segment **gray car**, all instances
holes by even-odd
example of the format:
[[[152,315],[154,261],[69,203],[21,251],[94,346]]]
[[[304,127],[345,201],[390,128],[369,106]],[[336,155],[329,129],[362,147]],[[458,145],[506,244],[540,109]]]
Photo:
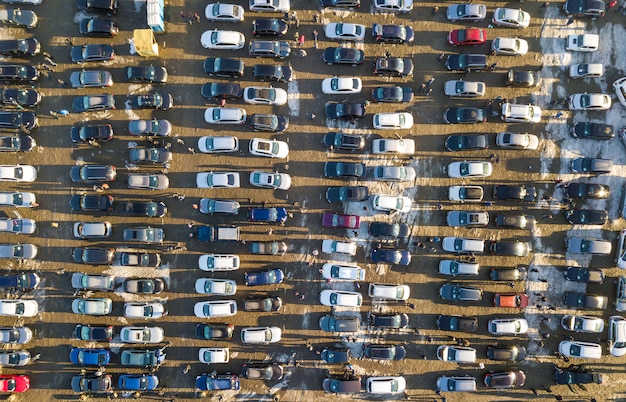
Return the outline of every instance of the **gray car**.
[[[447,284],[442,285],[439,291],[440,297],[444,300],[456,302],[473,301],[478,301],[482,300],[483,294],[482,289],[470,286],[463,286],[450,283],[445,283]]]
[[[578,173],[601,174],[610,174],[613,166],[613,161],[606,159],[586,158],[582,157],[573,159],[570,163],[570,167],[572,171]]]
[[[415,169],[410,166],[375,166],[374,169],[374,176],[375,180],[381,181],[404,182],[411,182],[415,179],[416,175]]]
[[[599,239],[591,238],[571,237],[567,237],[566,242],[567,252],[572,253],[580,254],[584,254],[607,255],[611,253],[612,245],[610,241]]]
[[[124,229],[123,236],[124,241],[132,242],[153,243],[162,243],[165,238],[165,234],[162,228],[153,228],[149,226],[139,227],[128,228]]]
[[[70,83],[73,88],[100,87],[102,88],[111,86],[113,85],[113,81],[111,73],[107,71],[97,70],[82,70],[71,73],[70,78]]]
[[[32,259],[36,257],[38,249],[36,245],[30,244],[0,244],[0,258],[23,259]]]
[[[489,222],[489,216],[488,212],[484,211],[450,211],[447,215],[447,225],[453,227],[475,227],[486,226]]]

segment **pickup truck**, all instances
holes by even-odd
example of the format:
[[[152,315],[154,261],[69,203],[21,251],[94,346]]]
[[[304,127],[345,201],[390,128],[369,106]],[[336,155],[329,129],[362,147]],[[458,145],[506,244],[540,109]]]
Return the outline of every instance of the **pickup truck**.
[[[197,228],[197,235],[199,240],[204,242],[215,241],[240,241],[240,228],[235,226],[230,227],[226,226],[214,226],[202,225]]]
[[[554,366],[554,371],[553,375],[554,381],[558,384],[588,384],[593,383],[598,384],[602,384],[604,379],[603,375],[591,372],[593,371],[588,369],[583,365],[571,365],[563,370],[555,365]]]
[[[153,350],[148,350],[130,349],[128,350],[124,350],[121,355],[121,361],[122,365],[132,366],[151,367],[158,367],[164,362],[166,354],[159,349]]]
[[[252,254],[270,255],[284,255],[287,250],[287,246],[285,242],[273,241],[275,242],[252,242],[250,245],[250,249]]]
[[[272,296],[263,298],[251,296],[243,300],[244,311],[261,311],[265,312],[278,311],[282,306],[282,301],[280,297],[276,296]]]
[[[284,274],[282,270],[278,269],[268,269],[270,270],[251,272],[246,272],[245,276],[246,286],[255,286],[271,284],[277,284],[282,282],[284,278]]]

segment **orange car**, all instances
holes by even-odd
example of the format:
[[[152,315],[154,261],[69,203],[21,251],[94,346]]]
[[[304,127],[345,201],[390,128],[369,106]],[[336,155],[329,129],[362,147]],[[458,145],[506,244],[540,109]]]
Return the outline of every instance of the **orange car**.
[[[503,293],[501,294],[496,294],[494,298],[494,305],[498,307],[515,308],[524,308],[528,306],[529,300],[528,295],[521,293]]]

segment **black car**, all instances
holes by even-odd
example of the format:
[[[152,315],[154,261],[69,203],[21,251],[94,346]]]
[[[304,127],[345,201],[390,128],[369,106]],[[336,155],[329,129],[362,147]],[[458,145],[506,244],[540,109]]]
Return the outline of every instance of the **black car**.
[[[277,381],[282,379],[284,369],[282,365],[278,363],[272,362],[252,362],[250,363],[244,363],[242,370],[242,377],[249,379],[254,379],[268,381]]]
[[[126,79],[131,82],[139,82],[155,84],[162,84],[167,82],[168,77],[168,73],[165,67],[160,67],[151,65],[149,66],[132,66],[126,67],[125,72]]]
[[[112,390],[112,377],[110,374],[106,374],[98,376],[94,374],[88,375],[81,375],[83,374],[72,377],[71,384],[72,391],[76,392],[85,393],[85,392],[98,393],[108,392]]]
[[[233,324],[223,323],[213,323],[209,324],[200,324],[196,325],[194,332],[196,338],[205,340],[224,339],[231,339],[233,335],[234,329]]]
[[[588,369],[583,365],[571,365],[564,369],[557,367],[559,366],[554,365],[554,369],[553,378],[556,384],[565,384],[569,385],[580,384],[602,384],[604,381],[603,375],[594,373],[593,370]]]
[[[99,12],[109,14],[116,13],[118,6],[118,0],[77,0],[77,7],[81,10],[92,12]]]
[[[87,19],[80,20],[80,33],[83,35],[93,37],[113,37],[117,35],[119,31],[117,24],[111,20],[96,18],[91,18]]]
[[[407,237],[410,233],[410,229],[408,225],[404,223],[393,223],[381,222],[377,221],[369,224],[368,231],[370,235],[377,237],[382,237],[403,238]]]
[[[0,129],[20,129],[31,130],[38,127],[38,119],[34,112],[10,111],[0,111]]]
[[[457,108],[450,108],[445,111],[443,117],[444,122],[450,124],[473,124],[481,122],[486,122],[487,116],[484,110],[479,108],[471,107],[459,107]]]
[[[36,144],[35,140],[29,135],[14,135],[0,136],[0,152],[26,152],[31,151]]]
[[[452,135],[448,136],[445,142],[445,146],[449,151],[480,150],[489,149],[489,144],[487,135],[483,134],[469,134],[467,135]]]
[[[205,83],[201,88],[201,95],[206,98],[212,101],[219,101],[223,99],[238,99],[243,97],[243,91],[240,85],[235,83]]]
[[[254,78],[260,81],[271,81],[286,82],[290,82],[292,78],[292,67],[285,65],[255,64],[253,67],[253,74]]]
[[[591,225],[604,225],[608,219],[608,215],[607,211],[603,210],[574,209],[573,209],[566,212],[565,215],[568,222],[572,224]]]
[[[507,345],[497,345],[493,346],[487,346],[487,358],[491,360],[498,361],[521,361],[525,359],[527,354],[525,346]]]
[[[505,77],[505,86],[528,87],[536,87],[539,83],[539,77],[537,71],[527,70],[516,70],[510,69],[507,73]]]
[[[288,27],[287,23],[283,20],[274,18],[258,18],[252,21],[252,29],[254,37],[258,37],[263,35],[280,37],[287,33]]]
[[[577,122],[571,127],[570,132],[571,135],[576,138],[586,139],[609,140],[615,137],[615,133],[614,126],[608,124],[588,122]]]
[[[205,72],[210,76],[216,76],[232,78],[239,78],[244,75],[244,62],[238,59],[224,58],[214,58],[210,57],[205,59],[203,66]]]
[[[451,71],[484,71],[487,66],[487,56],[478,54],[452,54],[447,57],[446,62],[446,68]]]
[[[578,173],[601,174],[608,174],[611,172],[613,165],[613,161],[609,159],[603,159],[581,157],[570,160],[570,169],[574,172]]]
[[[503,240],[499,241],[493,241],[490,246],[491,255],[512,256],[525,257],[530,253],[531,249],[529,243],[517,240]]]
[[[7,290],[18,290],[23,292],[27,292],[31,290],[35,289],[40,282],[40,279],[38,275],[34,273],[18,273],[20,274],[4,275],[0,276],[0,288]]]
[[[107,110],[112,110],[116,109],[115,100],[114,96],[109,94],[103,94],[99,95],[87,95],[75,97],[72,104],[72,111],[75,113],[79,113],[92,111]]]
[[[605,2],[601,0],[567,0],[564,5],[563,8],[567,16],[585,16],[590,17],[593,19],[604,16],[606,8]]]
[[[7,107],[30,107],[35,106],[42,100],[42,95],[37,91],[33,89],[9,88],[5,87],[0,89],[0,103]]]
[[[579,309],[590,309],[603,310],[607,308],[608,302],[608,298],[605,296],[581,293],[577,292],[565,292],[563,299],[564,304],[568,307]]]
[[[113,209],[114,201],[113,197],[109,195],[105,195],[87,194],[89,195],[73,194],[70,200],[70,206],[73,211],[109,211]]]
[[[288,42],[284,41],[273,41],[258,40],[254,41],[251,41],[249,45],[249,56],[254,57],[263,57],[284,59],[284,58],[289,56],[291,52],[291,48]]]
[[[129,201],[124,203],[124,211],[126,214],[150,217],[163,217],[167,212],[167,207],[164,202],[148,201]]]
[[[533,202],[536,198],[536,189],[533,187],[527,187],[524,185],[495,185],[493,195],[495,199],[502,200],[519,200],[529,202]]]
[[[13,25],[18,27],[33,28],[37,26],[38,21],[38,17],[34,11],[27,10],[23,10],[18,8],[14,9],[7,9],[0,11],[0,23],[4,24]]]
[[[272,114],[253,114],[249,120],[250,124],[250,128],[255,131],[283,132],[288,128],[289,122],[288,117],[284,116],[279,116]]]
[[[523,229],[534,230],[536,221],[534,217],[530,215],[521,214],[517,213],[497,213],[494,220],[495,226],[500,227],[509,227]]]
[[[608,198],[611,189],[607,186],[602,184],[584,183],[570,183],[565,186],[566,197],[574,199],[586,199],[584,198],[603,199]]]
[[[326,162],[324,168],[324,173],[325,177],[332,178],[357,178],[362,177],[365,173],[365,165],[361,163],[343,162]]]
[[[339,149],[342,150],[349,150],[354,151],[363,149],[365,146],[365,139],[363,136],[356,134],[346,134],[339,132],[328,132],[324,137],[323,141],[325,146],[333,150]]]
[[[326,113],[326,117],[329,119],[340,119],[353,121],[366,115],[366,103],[344,103],[328,102],[325,107]]]
[[[478,328],[478,319],[474,317],[451,315],[440,315],[437,320],[437,326],[440,330],[453,331],[476,332]]]
[[[148,94],[136,95],[131,98],[132,102],[133,108],[140,109],[156,109],[165,110],[170,109],[173,105],[173,98],[171,94],[167,93],[156,93]]]
[[[339,376],[330,376],[324,379],[322,384],[323,388],[326,393],[341,394],[352,394],[361,392],[361,376],[345,375],[346,374]]]
[[[114,181],[116,177],[116,168],[112,165],[103,165],[89,164],[91,165],[73,166],[70,171],[70,176],[73,182],[78,183],[98,183]]]
[[[77,325],[74,332],[75,338],[79,340],[88,341],[104,342],[112,340],[114,335],[113,326],[109,325]]]
[[[112,248],[88,247],[84,247],[80,248],[73,249],[73,256],[74,262],[92,265],[105,265],[113,263],[115,259],[115,250]]]
[[[275,296],[264,297],[260,296],[250,295],[243,300],[243,310],[246,311],[266,312],[279,311],[283,304],[281,297]]]
[[[100,142],[105,142],[110,140],[114,137],[113,127],[109,124],[93,124],[95,125],[77,126],[73,126],[70,130],[70,135],[71,141],[75,143]]]
[[[355,66],[363,64],[364,60],[364,51],[359,49],[339,47],[329,47],[324,50],[322,61],[329,65],[338,64],[349,64]]]
[[[321,351],[320,356],[321,360],[327,363],[349,363],[350,359],[350,348],[325,348]]]
[[[322,8],[330,7],[335,8],[346,8],[351,9],[356,8],[360,6],[360,0],[320,0],[320,4]]]
[[[123,283],[122,289],[125,292],[137,294],[158,294],[162,292],[165,288],[165,284],[162,278],[126,278]]]
[[[161,262],[161,257],[159,253],[153,252],[121,252],[119,260],[120,265],[124,266],[141,267],[146,267],[155,268],[159,266]]]
[[[400,25],[383,25],[374,23],[372,27],[372,36],[375,38],[376,42],[382,43],[403,44],[407,44],[413,42],[414,38],[414,31],[410,26]]]
[[[383,328],[402,329],[407,327],[409,323],[409,318],[407,314],[401,313],[373,313],[369,315],[369,323],[370,327]]]
[[[30,38],[26,39],[12,39],[0,40],[0,55],[7,56],[34,56],[40,53],[41,49],[40,43],[34,38]]]
[[[395,103],[399,103],[410,102],[413,98],[413,92],[411,87],[405,86],[381,86],[375,87],[372,91],[372,99],[374,102]]]
[[[525,266],[520,266],[513,268],[495,268],[490,271],[490,276],[491,280],[498,281],[521,281],[526,280],[527,274],[527,270]]]
[[[364,186],[342,186],[340,187],[329,187],[326,192],[326,198],[329,203],[339,202],[362,201],[368,200],[369,198],[368,188]]]
[[[411,258],[411,254],[406,250],[387,249],[379,248],[372,248],[370,256],[371,260],[376,263],[388,263],[396,265],[409,265]]]
[[[20,65],[2,64],[0,67],[0,81],[11,83],[31,83],[37,80],[39,76],[39,72],[36,68],[30,65]]]
[[[593,283],[600,284],[604,283],[605,277],[604,273],[601,269],[577,267],[569,266],[563,274],[566,280],[577,282],[588,283]]]
[[[403,360],[406,356],[406,350],[403,346],[399,345],[368,344],[366,344],[363,351],[363,355],[367,358],[375,360],[391,360],[396,361]]]
[[[413,70],[414,68],[413,63],[410,58],[388,57],[378,57],[373,64],[373,74],[379,76],[385,76],[406,77],[413,74]]]
[[[71,48],[70,53],[73,62],[78,63],[90,62],[109,61],[115,58],[114,48],[110,45],[104,44],[88,44],[90,45],[74,46]]]

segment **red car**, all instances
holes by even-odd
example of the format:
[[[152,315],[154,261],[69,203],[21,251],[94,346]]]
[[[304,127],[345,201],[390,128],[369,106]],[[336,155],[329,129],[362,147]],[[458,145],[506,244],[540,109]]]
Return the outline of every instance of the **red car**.
[[[515,308],[524,308],[528,306],[529,300],[528,295],[521,293],[503,293],[501,294],[496,294],[494,298],[494,305],[498,307]]]
[[[358,229],[360,225],[360,217],[355,215],[342,215],[328,212],[323,214],[322,221],[323,226],[328,227],[341,227],[353,229]]]
[[[27,391],[30,387],[30,380],[28,376],[24,375],[0,375],[0,392],[10,393],[15,392],[19,392],[19,393]]]
[[[477,28],[471,28],[467,29],[461,29],[451,30],[448,35],[448,43],[454,46],[471,45],[477,46],[486,42],[486,30]]]

